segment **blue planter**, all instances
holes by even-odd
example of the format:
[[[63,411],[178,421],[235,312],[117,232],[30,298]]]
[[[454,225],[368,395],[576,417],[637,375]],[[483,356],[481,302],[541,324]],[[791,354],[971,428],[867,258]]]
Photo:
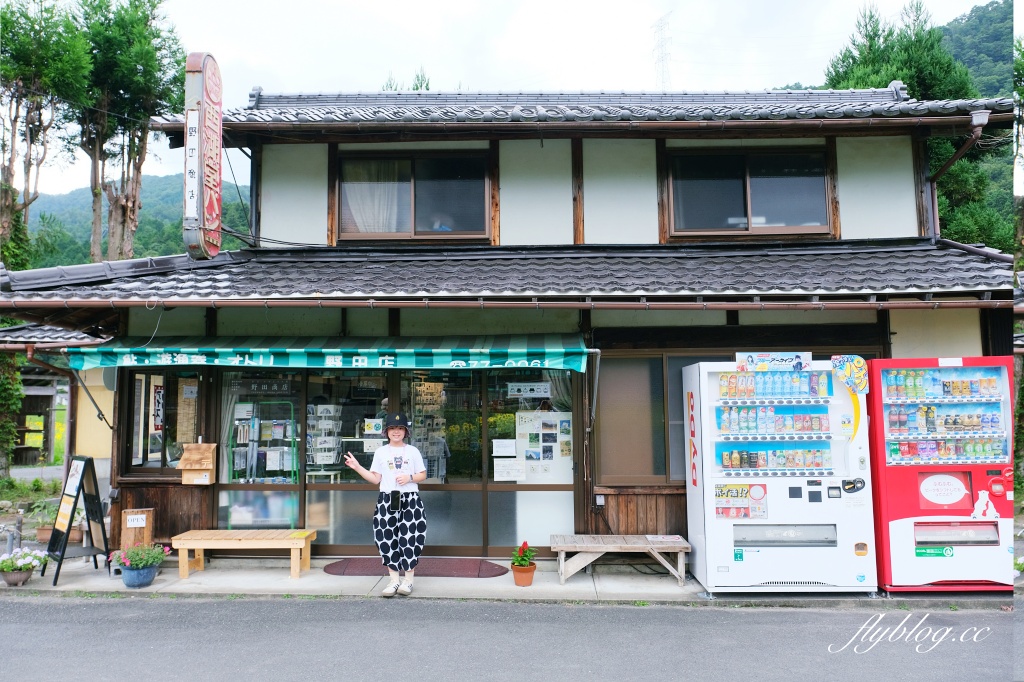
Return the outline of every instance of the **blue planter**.
[[[152,584],[159,570],[159,566],[151,566],[142,568],[135,568],[121,567],[121,574],[124,585],[130,589],[146,587]]]

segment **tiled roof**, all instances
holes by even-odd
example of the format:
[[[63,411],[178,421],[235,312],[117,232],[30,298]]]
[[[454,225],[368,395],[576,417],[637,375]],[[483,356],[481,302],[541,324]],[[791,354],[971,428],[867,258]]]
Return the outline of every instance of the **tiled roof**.
[[[33,302],[72,300],[129,301],[151,304],[172,299],[227,300],[289,299],[294,300],[415,298],[419,299],[476,298],[589,297],[620,299],[631,297],[713,297],[723,300],[754,296],[828,298],[943,294],[1012,291],[1012,263],[982,249],[963,249],[949,243],[932,244],[927,240],[882,240],[869,243],[700,247],[655,246],[561,247],[357,247],[292,250],[259,249],[225,253],[209,261],[193,261],[184,256],[18,272],[0,272],[0,299],[15,299],[20,307],[32,307]]]
[[[84,333],[69,330],[59,327],[37,324],[26,324],[10,327],[0,328],[0,344],[8,345],[29,344],[40,344],[63,343],[67,344],[88,343],[92,342],[99,343],[105,340],[88,335]]]
[[[256,87],[250,94],[248,107],[224,111],[225,127],[239,127],[312,124],[342,127],[348,124],[402,125],[435,123],[460,124],[648,122],[709,121],[772,121],[818,119],[910,118],[964,116],[981,109],[1000,114],[1013,114],[1013,100],[1008,98],[920,101],[907,98],[905,86],[896,80],[889,88],[856,90],[810,90],[652,93],[644,92],[508,93],[385,92],[340,94],[269,94]],[[153,118],[156,130],[176,130],[183,124],[183,114]]]

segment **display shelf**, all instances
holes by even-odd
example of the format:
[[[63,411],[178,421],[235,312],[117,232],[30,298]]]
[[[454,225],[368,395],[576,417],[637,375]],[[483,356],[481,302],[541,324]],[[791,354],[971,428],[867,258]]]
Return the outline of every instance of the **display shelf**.
[[[896,459],[891,458],[887,460],[887,464],[893,466],[911,466],[935,464],[936,465],[960,465],[983,464],[1006,464],[1010,461],[1008,456],[1004,455],[1000,457],[966,458],[916,457],[908,457]]]
[[[737,478],[752,477],[756,478],[767,477],[816,477],[833,476],[835,473],[832,468],[798,469],[790,469],[745,469],[737,470],[723,469],[722,472],[725,477]]]
[[[229,448],[232,458],[231,483],[297,483],[299,474],[298,447],[298,425],[294,418],[294,405],[288,401],[257,401],[237,403]]]
[[[830,397],[797,397],[762,398],[725,398],[717,400],[713,404],[719,406],[757,406],[762,405],[766,406],[771,405],[780,406],[803,405],[828,405],[832,402]]]
[[[886,442],[909,442],[951,440],[985,439],[1002,440],[1008,436],[1004,431],[961,431],[957,432],[932,432],[926,433],[922,432],[909,434],[898,434],[886,433],[885,438]]]
[[[793,432],[795,433],[775,434],[721,434],[714,439],[718,442],[802,442],[823,441],[832,440],[834,436],[830,433],[822,432]]]
[[[912,404],[916,405],[927,404],[964,404],[991,403],[995,404],[1004,402],[1005,398],[1001,395],[993,394],[987,395],[957,396],[936,396],[916,397],[912,398],[906,397],[885,397],[881,400],[883,405],[907,405]]]

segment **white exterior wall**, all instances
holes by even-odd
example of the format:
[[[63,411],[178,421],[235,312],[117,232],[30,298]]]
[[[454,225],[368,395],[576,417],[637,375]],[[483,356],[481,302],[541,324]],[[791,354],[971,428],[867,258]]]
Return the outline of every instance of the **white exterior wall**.
[[[879,137],[837,138],[836,145],[837,166],[837,190],[839,202],[841,235],[842,240],[919,236],[919,219],[917,215],[912,144],[909,136]]]
[[[328,233],[328,146],[323,144],[264,145],[260,193],[260,239],[272,239],[301,244],[326,245]],[[287,245],[262,240],[261,246],[269,248],[287,248]]]
[[[567,140],[548,140],[543,145],[538,140],[504,141],[499,143],[500,245],[549,245],[574,244],[573,226],[571,142]]]
[[[588,244],[659,244],[656,160],[655,142],[651,140],[616,140],[588,139],[583,141],[583,174],[584,242]]]
[[[890,328],[892,333],[892,358],[943,357],[971,357],[983,355],[979,309],[940,309],[936,310],[891,310],[890,315]]]

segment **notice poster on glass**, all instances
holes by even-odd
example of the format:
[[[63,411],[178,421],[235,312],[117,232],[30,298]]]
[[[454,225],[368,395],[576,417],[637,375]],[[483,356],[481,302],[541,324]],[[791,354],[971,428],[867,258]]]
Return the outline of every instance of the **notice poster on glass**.
[[[516,413],[516,452],[525,459],[526,475],[522,482],[528,484],[572,484],[572,414],[567,412],[522,411]]]

